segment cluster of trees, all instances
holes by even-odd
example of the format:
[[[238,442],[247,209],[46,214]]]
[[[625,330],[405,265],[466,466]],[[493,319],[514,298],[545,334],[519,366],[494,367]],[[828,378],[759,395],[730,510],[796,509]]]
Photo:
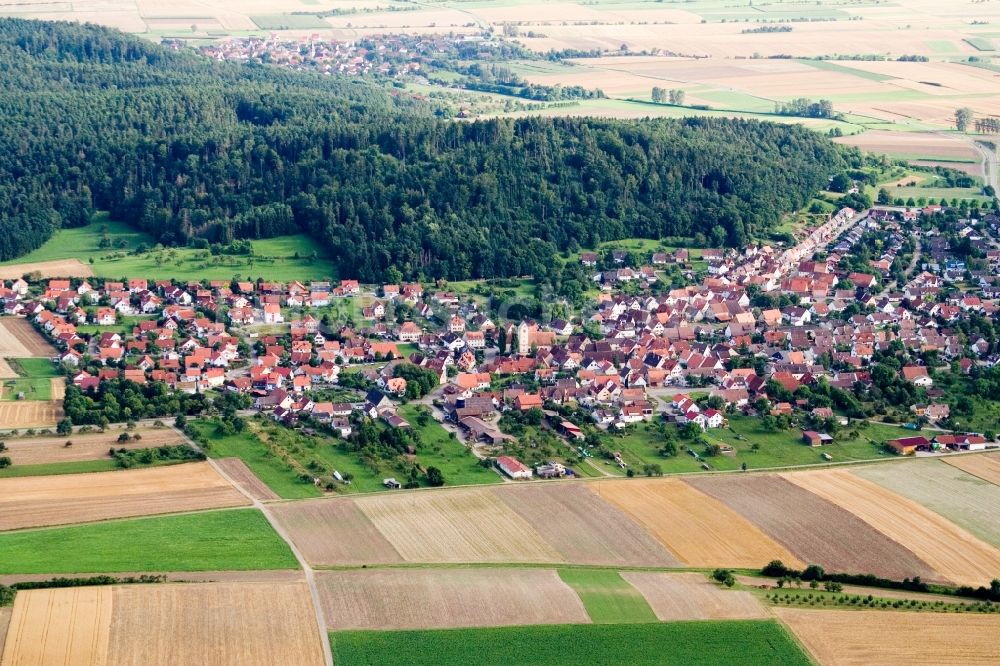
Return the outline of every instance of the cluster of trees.
[[[558,101],[562,100],[604,98],[605,94],[599,89],[592,89],[577,85],[571,86],[534,84],[527,81],[505,65],[477,63],[470,64],[464,71],[468,76],[459,82],[466,89],[516,96],[536,101]]]
[[[248,407],[250,398],[244,395],[227,392],[211,401],[203,394],[191,394],[172,392],[164,382],[151,382],[143,386],[124,379],[104,380],[96,390],[83,391],[74,385],[67,385],[64,403],[65,418],[60,424],[60,428],[68,428],[73,425],[97,425],[105,428],[109,423],[176,415],[201,415],[209,406],[227,413]]]
[[[402,363],[393,368],[393,377],[402,378],[406,380],[405,398],[409,400],[418,399],[426,395],[439,385],[440,381],[438,375],[433,371],[418,366],[412,363]]]
[[[10,259],[41,245],[56,228],[87,223],[95,209],[107,209],[115,219],[130,221],[166,245],[186,244],[193,237],[220,244],[302,230],[328,246],[343,275],[378,282],[393,268],[406,277],[461,279],[531,274],[544,270],[557,250],[624,237],[686,235],[719,226],[728,245],[739,246],[777,222],[783,212],[801,208],[851,156],[808,129],[743,120],[713,119],[658,120],[642,123],[589,119],[497,119],[472,123],[443,122],[423,100],[367,82],[267,67],[216,63],[187,52],[175,52],[102,27],[0,18],[0,85],[6,101],[0,128],[0,259]]]
[[[779,115],[813,118],[836,118],[840,115],[835,112],[831,101],[823,99],[816,101],[805,98],[797,98],[787,102],[780,102],[775,104],[775,113]]]
[[[672,89],[668,90],[661,87],[653,87],[651,93],[652,101],[659,103],[667,103],[675,105],[683,105],[685,100],[686,92],[682,89]]]
[[[206,455],[187,445],[176,445],[144,449],[116,449],[112,447],[109,453],[117,466],[125,469],[140,466],[147,466],[158,462],[175,461],[204,460]]]

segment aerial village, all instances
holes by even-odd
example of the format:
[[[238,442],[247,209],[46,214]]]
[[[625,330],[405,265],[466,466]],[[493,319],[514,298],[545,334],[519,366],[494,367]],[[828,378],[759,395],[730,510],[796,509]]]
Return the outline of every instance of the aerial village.
[[[174,281],[70,279],[7,280],[0,289],[3,314],[24,316],[55,345],[69,384],[92,396],[104,382],[123,379],[142,386],[161,382],[169,392],[189,395],[234,393],[247,396],[248,409],[286,426],[317,429],[348,439],[366,419],[397,430],[413,427],[397,408],[410,400],[425,405],[435,420],[482,461],[510,479],[569,477],[597,457],[618,473],[660,473],[657,468],[634,469],[613,438],[646,423],[650,437],[665,439],[664,428],[675,428],[689,438],[724,430],[732,418],[749,417],[795,433],[797,442],[822,452],[850,422],[889,421],[884,410],[871,411],[873,383],[887,396],[904,385],[906,418],[894,420],[901,435],[879,442],[888,454],[932,455],[997,446],[993,432],[960,432],[950,427],[949,400],[934,378],[940,370],[971,376],[997,365],[997,341],[978,334],[974,322],[997,314],[1000,220],[994,214],[966,220],[932,205],[923,209],[877,207],[865,212],[842,209],[788,248],[754,245],[743,251],[681,248],[641,255],[619,249],[578,254],[593,280],[593,308],[577,316],[538,321],[501,319],[486,305],[443,284],[362,285],[356,282]],[[561,455],[516,445],[524,426],[545,428],[566,449]],[[354,329],[317,313],[332,304],[365,299]],[[705,469],[713,469],[712,455],[726,455],[728,446],[709,445],[707,454],[692,444],[681,447]],[[664,285],[661,276],[668,265],[698,278],[680,289]],[[432,385],[415,391],[402,368],[414,366],[433,378]],[[897,373],[873,372],[873,363],[888,356],[899,360]],[[919,218],[937,220],[918,227]]]

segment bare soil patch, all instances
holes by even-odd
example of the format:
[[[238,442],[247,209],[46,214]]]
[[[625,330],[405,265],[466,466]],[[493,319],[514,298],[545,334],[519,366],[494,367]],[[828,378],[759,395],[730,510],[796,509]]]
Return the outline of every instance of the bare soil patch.
[[[0,428],[7,429],[22,429],[36,427],[54,427],[64,415],[62,401],[2,401],[0,405]]]
[[[65,259],[41,262],[15,264],[0,266],[0,279],[14,279],[19,278],[28,273],[39,272],[42,278],[57,278],[92,277],[94,274],[90,266],[77,259]]]
[[[110,627],[113,609],[112,589],[108,587],[78,587],[70,588],[32,590],[19,592],[16,598],[1,662],[5,666],[46,666],[51,663],[69,666],[89,666],[106,664],[109,652]]]
[[[641,593],[653,610],[657,618],[662,621],[693,620],[749,619],[768,617],[767,611],[754,595],[745,591],[723,589],[699,573],[621,572],[621,576]]]
[[[910,550],[930,565],[943,579],[957,583],[977,586],[986,584],[1000,573],[1000,553],[993,547],[933,511],[845,470],[824,470],[822,471],[782,474],[784,478],[849,511]]]
[[[41,477],[8,478],[0,480],[0,530],[8,530],[128,517],[248,505],[249,501],[213,469],[207,461],[170,466],[120,471]]]
[[[317,576],[325,616],[330,630],[357,629],[417,629],[548,624],[586,623],[590,620],[579,597],[553,570],[507,568],[495,568],[452,569],[395,569],[319,572]]]
[[[494,489],[501,500],[534,527],[551,546],[569,563],[617,566],[677,566],[679,562],[627,515],[617,508],[605,502],[578,484],[536,484],[515,486],[509,485]]]
[[[601,481],[587,484],[588,488],[626,512],[641,524],[683,562],[692,566],[709,567],[760,567],[772,560],[778,559],[793,566],[804,566],[799,559],[744,518],[723,504],[678,479],[644,479],[623,481]]]
[[[451,490],[411,492],[367,497],[356,500],[358,507],[396,549],[405,561],[461,563],[482,562],[563,562],[562,558],[529,523],[508,507],[489,488],[464,488]]]
[[[270,507],[271,512],[287,531],[308,562],[318,566],[383,564],[401,563],[403,559],[394,547],[359,509],[353,500],[339,499],[321,499],[293,502],[277,503]]]
[[[239,486],[253,498],[264,501],[281,499],[278,495],[259,479],[240,458],[223,458],[216,460],[216,464]]]
[[[271,666],[275,664],[322,665],[324,660],[309,592],[305,583],[215,583],[217,584],[123,586],[114,588],[114,613],[110,628],[111,643],[114,647],[107,666],[129,666],[137,664],[198,664],[209,663],[222,666]]]
[[[5,439],[8,450],[5,454],[10,457],[14,465],[26,465],[97,460],[109,457],[109,448],[141,449],[183,443],[183,438],[171,429],[139,428],[130,432],[141,436],[141,440],[118,443],[117,438],[124,430],[111,429],[103,433],[91,433],[52,437],[35,437],[12,439]],[[65,446],[67,441],[72,441],[72,446]]]
[[[687,482],[738,512],[805,562],[819,564],[831,571],[855,573],[868,573],[899,580],[905,577],[934,578],[934,571],[914,554],[850,512],[772,474],[689,478]]]
[[[819,663],[832,666],[866,666],[873,664],[888,666],[940,666],[946,664],[996,664],[998,656],[996,638],[1000,628],[1000,616],[979,614],[951,614],[866,611],[835,611],[777,608],[773,611],[794,633]]]

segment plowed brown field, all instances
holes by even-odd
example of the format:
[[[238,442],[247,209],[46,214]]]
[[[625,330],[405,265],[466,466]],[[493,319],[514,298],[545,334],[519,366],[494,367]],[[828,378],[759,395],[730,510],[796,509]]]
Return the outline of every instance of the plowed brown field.
[[[681,620],[747,619],[767,617],[768,613],[754,595],[748,592],[723,589],[699,573],[621,572],[621,576],[641,593],[653,610],[657,618],[662,621]]]
[[[684,479],[689,483],[735,510],[783,545],[803,561],[822,565],[829,571],[873,574],[893,579],[918,576],[927,579],[934,578],[934,570],[912,552],[848,511],[782,478],[771,475],[728,475]]]
[[[271,512],[288,533],[307,561],[318,566],[381,564],[401,563],[403,559],[393,546],[358,508],[354,501],[341,499],[321,499],[275,504],[269,508]]]
[[[35,357],[46,358],[56,354],[55,348],[39,334],[27,320],[19,317],[1,317],[0,322],[0,357],[9,358],[30,358]]]
[[[784,474],[784,478],[846,509],[910,550],[930,565],[942,578],[957,583],[977,586],[985,584],[1000,574],[1000,552],[965,530],[926,508],[845,470],[824,470],[822,471]]]
[[[117,438],[124,430],[110,430],[104,433],[92,433],[55,437],[35,437],[5,440],[8,449],[5,454],[11,458],[14,465],[25,465],[107,459],[109,448],[141,449],[181,443],[184,439],[171,429],[136,429],[132,433],[141,435],[141,440],[118,443]],[[71,448],[64,445],[67,441],[73,441]]]
[[[206,461],[154,468],[57,476],[0,479],[0,530],[6,530],[147,515],[246,505],[250,503],[239,491],[227,482]]]
[[[0,664],[4,666],[48,666],[52,664],[63,666],[102,666],[107,663],[113,602],[112,589],[108,587],[77,587],[72,588],[47,589],[20,591],[16,597],[7,638]]]
[[[554,484],[518,485],[509,484],[495,489],[495,493],[512,509],[534,527],[551,546],[566,560],[573,563],[618,566],[677,566],[678,561],[626,514],[579,485]]]
[[[951,614],[866,611],[835,611],[776,608],[775,613],[794,633],[819,663],[828,666],[942,666],[949,665],[996,664],[1000,659],[997,637],[1000,633],[1000,616],[979,614]]]
[[[359,498],[356,504],[407,562],[447,562],[451,563],[494,562],[563,562],[563,558],[548,544],[534,528],[497,498],[489,488],[466,488],[453,490],[414,492]]]
[[[271,666],[279,664],[314,666],[323,664],[324,659],[308,588],[304,583],[212,583],[183,585],[170,584],[118,587],[114,589],[114,614],[110,626],[111,652],[107,666],[135,666],[145,664],[210,664],[214,666]]]
[[[239,486],[252,497],[259,500],[276,500],[281,498],[257,477],[249,467],[239,458],[224,458],[216,460],[216,464]]]
[[[318,572],[317,578],[325,616],[330,629],[407,629],[581,623],[590,622],[579,596],[553,570],[505,568],[499,569],[475,568],[471,569],[395,569]]]
[[[744,518],[721,503],[677,479],[643,479],[624,481],[603,481],[588,483],[587,487],[625,511],[647,529],[684,563],[701,567],[759,567],[776,558],[797,567],[805,565],[799,559]]]

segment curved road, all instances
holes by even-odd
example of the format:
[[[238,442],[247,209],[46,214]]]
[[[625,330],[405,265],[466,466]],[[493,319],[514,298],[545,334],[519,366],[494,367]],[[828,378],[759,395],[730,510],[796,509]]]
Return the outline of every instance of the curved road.
[[[995,191],[1000,191],[1000,161],[995,150],[991,150],[977,141],[974,137],[962,134],[961,138],[972,147],[981,158],[985,182],[993,187]],[[940,136],[954,137],[955,133],[946,133],[938,132]]]

